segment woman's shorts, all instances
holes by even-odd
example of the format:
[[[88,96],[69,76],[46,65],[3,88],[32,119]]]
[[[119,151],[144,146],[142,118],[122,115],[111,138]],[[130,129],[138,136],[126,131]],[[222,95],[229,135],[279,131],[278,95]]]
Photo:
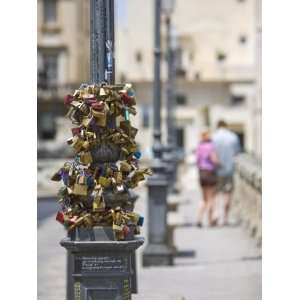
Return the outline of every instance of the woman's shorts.
[[[200,170],[199,173],[200,181],[200,185],[203,186],[215,186],[217,183],[217,177],[216,172],[212,171],[204,170]]]

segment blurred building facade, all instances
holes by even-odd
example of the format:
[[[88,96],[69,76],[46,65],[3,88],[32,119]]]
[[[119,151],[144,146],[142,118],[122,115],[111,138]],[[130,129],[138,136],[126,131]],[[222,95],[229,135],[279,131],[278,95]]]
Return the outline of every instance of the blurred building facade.
[[[225,119],[233,130],[237,132],[245,150],[260,155],[260,130],[261,106],[257,84],[260,50],[258,50],[259,36],[259,26],[256,0],[188,0],[177,0],[173,18],[177,39],[177,111],[176,109],[178,145],[187,155],[195,148],[201,128],[206,125],[214,129],[219,119]],[[89,68],[89,0],[38,0],[38,124],[40,141],[47,139],[56,139],[68,135],[62,116],[65,112],[62,103],[63,96],[88,80]],[[116,82],[132,82],[136,90],[140,112],[133,120],[140,129],[137,139],[146,155],[151,153],[152,132],[151,134],[153,81],[154,0],[116,0]],[[165,103],[166,60],[165,55],[165,27],[162,25],[162,77],[163,85],[162,96]],[[164,126],[166,115],[164,108],[162,114]]]
[[[256,106],[261,99],[257,99],[256,86],[257,66],[256,57],[257,39],[256,0],[191,0],[187,1],[177,0],[173,20],[178,42],[177,59],[177,101],[178,145],[182,147],[186,153],[190,153],[196,146],[201,127],[206,126],[215,128],[218,119],[225,119],[233,130],[237,132],[245,150],[249,152],[257,152],[258,129],[255,123],[257,111]],[[153,68],[153,15],[154,1],[124,0],[122,4],[123,11],[116,29],[116,47],[117,81],[128,81],[134,83],[139,101],[142,107],[141,119],[137,120],[138,125],[144,128],[139,136],[141,142],[148,140],[150,145],[151,138],[151,115]],[[162,65],[162,81],[166,80],[166,61],[163,54]],[[162,46],[165,54],[165,29],[162,25]],[[165,98],[165,90],[161,93]]]
[[[64,127],[59,117],[64,115],[65,111],[63,105],[63,97],[81,83],[88,81],[89,65],[89,1],[81,0],[38,0],[37,7],[37,38],[38,86],[38,135],[40,140],[55,139],[59,134],[60,128]]]

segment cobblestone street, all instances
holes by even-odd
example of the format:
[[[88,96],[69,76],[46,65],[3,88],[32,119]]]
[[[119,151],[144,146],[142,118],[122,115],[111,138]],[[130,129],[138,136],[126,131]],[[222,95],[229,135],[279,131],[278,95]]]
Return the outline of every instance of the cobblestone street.
[[[175,267],[161,267],[141,268],[141,255],[144,246],[138,250],[138,284],[139,294],[133,299],[174,300],[184,299],[189,300],[261,300],[261,254],[255,243],[241,227],[218,227],[211,229],[191,226],[195,221],[199,190],[196,184],[184,184],[195,180],[195,170],[190,167],[182,183],[184,188],[180,197],[187,201],[179,207],[179,211],[188,226],[179,227],[175,232],[175,244],[180,252],[195,252],[193,256],[187,257],[179,257],[175,259]],[[54,214],[50,210],[50,214],[39,223],[38,232],[38,300],[54,300],[65,299],[66,256],[65,251],[59,244],[60,239],[65,235],[64,229],[55,220]],[[146,190],[144,186],[137,191],[140,196],[136,206],[136,211],[142,213],[147,217],[146,210]],[[147,225],[143,230],[143,234],[146,238]]]

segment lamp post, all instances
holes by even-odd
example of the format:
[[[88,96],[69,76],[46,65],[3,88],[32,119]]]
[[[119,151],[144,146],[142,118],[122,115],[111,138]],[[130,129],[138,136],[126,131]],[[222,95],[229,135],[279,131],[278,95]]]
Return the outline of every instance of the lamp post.
[[[168,182],[166,176],[166,169],[162,159],[163,147],[161,141],[161,86],[160,71],[161,49],[160,33],[161,21],[161,0],[155,0],[155,14],[154,31],[155,35],[154,60],[153,110],[153,152],[154,156],[152,168],[154,174],[149,179],[147,184],[148,188],[148,243],[143,253],[143,266],[168,265],[173,265],[173,256],[171,248],[168,246],[167,235],[167,194]]]
[[[108,67],[107,58],[108,58],[106,45],[108,40],[112,41],[113,37],[114,29],[110,27],[113,26],[113,15],[106,18],[107,14],[111,8],[113,13],[113,0],[108,7],[105,0],[90,0],[90,81],[93,83],[100,83],[105,81],[107,76]],[[74,300],[74,284],[73,273],[75,268],[74,263],[74,256],[72,252],[68,250],[67,255],[67,300]],[[114,69],[114,61],[112,60],[113,68],[112,68],[110,63],[110,70]],[[108,83],[112,83],[112,76],[110,76],[110,82]],[[69,239],[71,236],[69,233]]]
[[[95,226],[91,228],[79,227],[74,230],[65,238],[61,242],[62,246],[67,249],[67,300],[80,300],[105,299],[109,300],[122,299],[131,299],[131,294],[137,291],[135,263],[135,250],[143,244],[143,238],[134,238],[120,241],[115,239],[112,229],[104,226]],[[115,79],[114,50],[114,0],[90,0],[90,83],[99,85],[103,83],[114,84]],[[101,163],[105,158],[105,163],[111,163],[115,161],[100,155],[97,157],[93,158],[93,163]],[[111,126],[115,126],[115,118],[112,114],[108,122]],[[130,196],[133,201],[134,196]]]
[[[167,71],[166,94],[167,130],[167,147],[165,147],[165,151],[164,160],[168,167],[168,171],[169,191],[175,191],[176,175],[177,158],[176,151],[176,127],[174,114],[175,102],[175,79],[176,75],[175,64],[176,38],[174,27],[172,25],[172,20],[171,16],[174,10],[175,4],[175,0],[163,0],[163,10],[165,15],[166,29],[166,38],[167,60]]]

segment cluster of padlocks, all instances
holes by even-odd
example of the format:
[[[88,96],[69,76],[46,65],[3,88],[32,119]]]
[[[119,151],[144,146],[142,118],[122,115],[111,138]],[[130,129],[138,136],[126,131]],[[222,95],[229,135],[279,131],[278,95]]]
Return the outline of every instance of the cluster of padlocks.
[[[131,84],[119,85],[90,85],[84,84],[72,94],[65,97],[65,105],[69,107],[68,116],[76,127],[71,129],[73,135],[67,142],[74,150],[76,154],[74,160],[66,163],[52,176],[52,181],[63,181],[63,186],[59,191],[59,202],[62,208],[57,214],[56,219],[67,227],[69,231],[77,227],[111,226],[116,238],[122,240],[133,234],[139,234],[139,228],[143,223],[143,217],[133,211],[133,203],[130,190],[136,187],[140,181],[144,180],[146,175],[151,175],[151,170],[147,168],[139,168],[139,160],[141,156],[135,138],[138,130],[131,125],[130,115],[136,115],[136,99]]]

